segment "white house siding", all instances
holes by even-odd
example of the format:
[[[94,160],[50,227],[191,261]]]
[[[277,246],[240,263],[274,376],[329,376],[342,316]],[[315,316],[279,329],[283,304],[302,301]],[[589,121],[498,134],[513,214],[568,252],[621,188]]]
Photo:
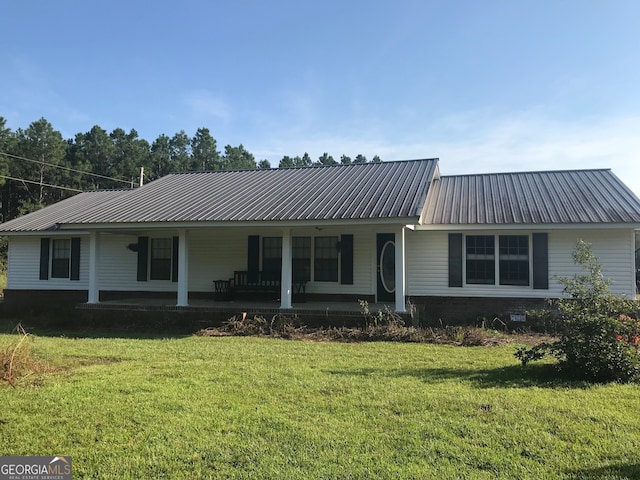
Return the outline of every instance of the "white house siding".
[[[242,237],[236,230],[219,229],[202,231],[189,231],[189,291],[213,292],[212,280],[225,279],[233,277],[233,270],[246,268],[246,234]],[[169,280],[159,280],[137,281],[137,253],[127,249],[127,245],[137,242],[137,236],[121,235],[102,235],[100,239],[100,290],[109,291],[138,291],[171,292],[177,291],[177,283]],[[164,238],[177,236],[176,230],[166,232],[140,232],[140,234],[154,238]]]
[[[306,287],[306,293],[323,294],[373,294],[372,272],[376,267],[371,265],[374,260],[376,231],[370,228],[360,227],[349,228],[345,227],[341,228],[323,227],[320,231],[314,228],[298,229],[292,229],[292,235],[296,237],[338,236],[345,234],[354,234],[354,259],[353,284],[347,285],[336,282],[319,282],[313,281],[313,258],[311,264],[312,271],[311,280]]]
[[[130,244],[136,244],[138,240],[137,235],[106,234],[99,237],[100,246],[99,264],[99,289],[106,291],[177,291],[176,285],[169,281],[137,281],[137,253],[126,247]],[[175,234],[157,236],[171,236]]]
[[[88,237],[81,237],[80,258],[80,280],[74,280],[58,278],[51,278],[47,280],[40,280],[40,237],[31,236],[21,237],[10,236],[9,243],[7,277],[7,289],[19,290],[26,289],[59,290],[86,290],[88,286],[88,256],[89,246]],[[51,238],[71,238],[66,236],[51,236]]]
[[[592,249],[603,268],[603,276],[612,280],[611,291],[619,295],[625,295],[631,298],[635,298],[635,239],[633,230],[585,230],[581,231],[558,231],[549,233],[549,270],[550,276],[566,277],[584,273],[579,267],[575,265],[571,256],[579,239],[583,240],[592,244]],[[553,281],[556,294],[560,296],[562,288],[557,282]]]
[[[262,238],[282,236],[282,229],[265,229],[257,231],[253,229],[217,228],[193,230],[188,231],[189,243],[189,290],[193,292],[213,292],[213,280],[232,278],[234,270],[247,270],[247,239],[249,235],[258,235]],[[177,283],[169,281],[137,281],[137,253],[127,250],[127,245],[137,241],[137,236],[121,235],[101,235],[100,240],[100,289],[106,291],[154,291],[169,292],[176,291]],[[343,234],[354,234],[354,285],[343,285],[337,282],[308,282],[307,293],[332,294],[372,294],[375,279],[371,274],[375,270],[373,254],[375,247],[375,230],[359,227],[352,229],[323,228],[320,232],[314,228],[292,229],[292,236],[339,236]],[[158,233],[150,232],[138,232],[152,238],[174,236],[177,232]],[[39,246],[37,238],[33,248],[37,254]],[[38,265],[36,260],[35,271],[37,276]]]
[[[234,270],[247,270],[247,239],[249,235],[258,235],[262,238],[267,237],[280,237],[284,234],[281,229],[218,229],[189,231],[189,290],[194,291],[212,291],[212,280],[232,278]],[[306,287],[307,293],[328,294],[372,294],[373,248],[375,248],[375,231],[370,228],[338,228],[324,227],[320,230],[313,228],[294,228],[291,233],[293,237],[339,236],[343,234],[354,234],[354,284],[344,285],[337,282],[320,282],[310,281]],[[262,256],[262,242],[260,253]]]
[[[593,250],[603,266],[605,276],[613,281],[612,290],[615,294],[635,295],[634,244],[633,232],[629,230],[548,230],[550,290],[535,290],[531,287],[469,285],[459,288],[448,288],[448,231],[406,231],[406,283],[408,296],[506,297],[543,298],[560,296],[562,289],[554,276],[570,276],[578,272],[571,255],[579,238],[593,244]],[[282,236],[282,230],[218,229],[189,230],[189,290],[197,292],[212,292],[212,280],[232,278],[234,270],[247,269],[247,235]],[[89,237],[81,235],[80,280],[59,279],[39,280],[40,238],[35,236],[9,237],[9,255],[7,281],[7,289],[84,290],[88,289]],[[375,266],[376,234],[393,231],[384,227],[367,227],[339,228],[327,227],[320,230],[309,228],[292,230],[292,236],[338,236],[345,234],[354,234],[354,285],[345,285],[335,282],[308,282],[307,293],[330,294],[374,294],[376,289]],[[137,240],[137,235],[106,234],[100,236],[100,289],[106,291],[177,291],[177,283],[168,281],[137,282],[137,254],[126,247]],[[177,232],[161,234],[139,231],[139,235],[174,236]],[[479,234],[500,234],[500,231],[473,232]],[[508,231],[514,234],[530,234],[530,231]]]
[[[247,270],[247,240],[248,230],[224,229],[211,229],[189,231],[189,291],[208,292],[213,291],[213,281],[232,278],[234,270]]]
[[[408,231],[406,237],[407,246],[406,263],[407,294],[411,296],[494,297],[549,298],[562,296],[562,287],[553,277],[568,277],[580,272],[580,268],[573,263],[572,254],[579,238],[590,243],[603,268],[603,275],[613,281],[611,289],[613,293],[626,295],[632,298],[635,294],[634,271],[634,239],[632,230],[620,229],[601,229],[597,230],[548,230],[549,274],[549,290],[534,290],[532,286],[526,287],[491,285],[466,285],[460,288],[448,288],[448,231]],[[472,231],[473,235],[514,234],[531,234],[531,231]]]
[[[213,292],[213,280],[232,278],[234,270],[247,270],[247,239],[250,234],[262,237],[282,237],[282,229],[213,228],[189,230],[189,290],[193,292]],[[137,281],[137,253],[126,246],[136,243],[139,235],[154,237],[172,237],[177,235],[177,231],[156,232],[150,231],[139,231],[134,234],[103,234],[99,236],[100,247],[99,264],[99,288],[103,291],[128,291],[173,292],[177,290],[177,283],[169,281]],[[88,234],[81,237],[80,262],[80,280],[59,279],[39,280],[40,256],[40,236],[10,237],[7,289],[84,290],[88,289],[89,239]],[[307,285],[307,293],[330,294],[373,294],[375,290],[375,253],[376,229],[369,227],[338,228],[324,227],[320,230],[313,228],[292,228],[292,236],[339,236],[343,234],[354,234],[354,281],[352,285],[345,285],[338,282],[320,282],[310,281]],[[382,228],[384,232],[393,230]]]

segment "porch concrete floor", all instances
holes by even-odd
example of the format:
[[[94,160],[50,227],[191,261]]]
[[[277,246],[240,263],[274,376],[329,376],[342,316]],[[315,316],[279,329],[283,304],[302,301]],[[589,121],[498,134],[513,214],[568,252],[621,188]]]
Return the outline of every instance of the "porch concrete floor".
[[[80,309],[118,310],[151,311],[182,311],[203,312],[208,311],[238,313],[247,312],[247,314],[275,314],[280,313],[299,314],[354,316],[362,315],[362,310],[358,302],[296,302],[291,309],[281,309],[279,301],[257,301],[237,300],[219,301],[204,299],[189,299],[189,306],[183,307],[176,306],[176,300],[169,298],[134,298],[130,299],[108,300],[95,304],[82,303],[76,306]],[[387,306],[392,312],[395,305],[377,303],[368,305],[371,312],[384,311]]]

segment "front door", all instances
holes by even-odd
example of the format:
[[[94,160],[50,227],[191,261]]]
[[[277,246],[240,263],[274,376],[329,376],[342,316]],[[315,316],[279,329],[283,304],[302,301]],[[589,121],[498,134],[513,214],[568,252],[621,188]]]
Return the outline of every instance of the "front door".
[[[393,302],[395,299],[395,234],[391,233],[379,233],[377,236],[377,302]]]

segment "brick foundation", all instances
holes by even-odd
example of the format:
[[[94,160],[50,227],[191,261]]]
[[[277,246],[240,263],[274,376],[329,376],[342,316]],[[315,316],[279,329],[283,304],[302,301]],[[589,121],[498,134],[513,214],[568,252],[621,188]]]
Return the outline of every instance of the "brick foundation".
[[[523,314],[527,311],[540,309],[546,306],[544,299],[519,298],[464,297],[446,297],[425,296],[421,297],[411,297],[409,301],[415,309],[414,322],[427,326],[484,324],[491,327],[497,318],[504,324],[517,326],[519,322],[511,322],[511,314]],[[71,317],[77,316],[76,305],[88,302],[87,291],[63,290],[13,290],[9,289],[5,291],[2,314],[6,317],[15,315],[28,316],[44,314],[61,315]],[[169,316],[175,317],[179,322],[198,323],[203,320],[218,323],[229,318],[228,312],[209,313],[203,318],[203,313],[181,311],[164,308],[159,316],[159,311],[143,313],[135,310],[129,312],[121,311],[116,314],[129,320],[136,316],[141,317],[148,316],[156,321],[161,317],[163,323],[170,323]],[[176,299],[176,292],[150,292],[100,291],[100,301],[154,298]],[[310,302],[356,302],[361,299],[373,304],[375,299],[372,295],[307,294],[305,299]],[[344,320],[329,319],[323,315],[309,316],[308,321],[315,324],[345,324]],[[114,316],[113,310],[110,314],[84,311],[83,316],[96,317],[96,324],[108,321],[102,317]],[[213,292],[189,292],[189,298],[213,299]],[[346,323],[356,323],[361,319],[359,313],[355,316],[351,313]],[[342,316],[347,317],[346,312],[341,312]]]
[[[511,321],[511,314],[523,314],[527,311],[541,309],[546,305],[546,299],[517,298],[467,297],[428,297],[411,297],[410,301],[416,307],[416,313],[421,324],[428,325],[471,325],[484,323],[489,326],[497,318],[506,324],[515,323]]]
[[[73,315],[76,304],[88,302],[88,295],[86,290],[26,290],[4,289],[3,314],[10,316],[18,314],[23,315],[50,314],[69,314]]]

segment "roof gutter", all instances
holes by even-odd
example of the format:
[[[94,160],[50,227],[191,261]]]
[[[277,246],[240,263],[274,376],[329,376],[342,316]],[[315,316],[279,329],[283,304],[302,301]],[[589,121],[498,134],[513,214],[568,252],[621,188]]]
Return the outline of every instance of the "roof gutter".
[[[468,231],[491,230],[564,230],[597,229],[640,229],[640,223],[573,223],[569,224],[557,223],[547,224],[429,224],[415,225],[414,230],[419,231]]]
[[[336,220],[297,220],[275,221],[213,221],[199,222],[195,221],[183,222],[151,222],[115,223],[60,224],[58,230],[48,230],[13,232],[0,232],[3,235],[19,235],[68,234],[72,232],[107,231],[148,230],[157,230],[183,228],[190,229],[215,228],[281,228],[322,227],[334,226],[339,227],[376,225],[381,226],[388,225],[396,226],[400,225],[412,228],[418,221],[418,216],[414,217],[374,218]]]

